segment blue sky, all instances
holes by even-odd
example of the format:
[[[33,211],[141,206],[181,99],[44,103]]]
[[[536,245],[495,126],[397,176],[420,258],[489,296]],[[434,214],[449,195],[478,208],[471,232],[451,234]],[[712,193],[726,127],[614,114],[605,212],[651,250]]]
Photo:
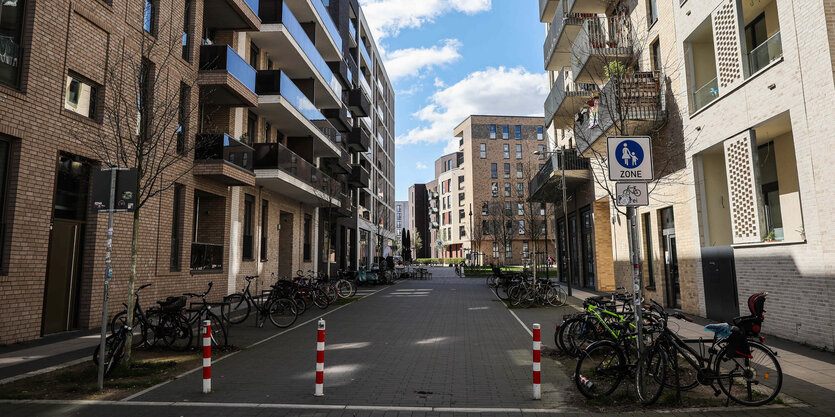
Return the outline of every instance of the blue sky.
[[[396,200],[406,200],[409,185],[430,181],[433,176],[433,163],[439,156],[457,149],[457,142],[452,135],[453,128],[470,114],[542,115],[542,104],[547,93],[547,80],[543,67],[542,47],[546,26],[538,21],[538,1],[532,0],[360,0],[385,62],[396,93],[396,173]]]

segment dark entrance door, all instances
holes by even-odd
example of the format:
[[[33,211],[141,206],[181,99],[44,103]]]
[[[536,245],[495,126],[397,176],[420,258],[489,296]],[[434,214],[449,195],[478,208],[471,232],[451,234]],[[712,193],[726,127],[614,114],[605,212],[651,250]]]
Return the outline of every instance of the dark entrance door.
[[[53,219],[51,227],[44,300],[42,333],[46,334],[64,331],[77,327],[77,318],[80,284],[80,277],[83,249],[83,236],[87,210],[90,172],[88,164],[78,158],[62,154],[58,160],[56,171],[56,185],[54,197]]]
[[[278,273],[280,277],[290,278],[294,276],[294,272],[292,269],[294,230],[294,214],[286,212],[280,212],[279,246]]]
[[[596,275],[594,253],[593,221],[591,210],[587,208],[581,211],[582,250],[583,268],[583,287],[595,288],[595,276]]]
[[[728,322],[739,315],[738,296],[736,282],[733,250],[731,246],[701,247],[701,254],[706,310],[706,314],[708,318],[722,322]]]
[[[560,282],[568,282],[567,278],[568,274],[568,259],[565,223],[564,218],[557,221],[557,230],[559,269]]]
[[[575,214],[571,214],[568,219],[569,235],[569,250],[570,256],[572,285],[579,286],[580,284],[580,269],[578,241],[577,218]]]
[[[661,210],[662,234],[662,248],[664,257],[666,286],[666,307],[681,308],[681,302],[679,275],[675,229],[673,211],[672,206]]]

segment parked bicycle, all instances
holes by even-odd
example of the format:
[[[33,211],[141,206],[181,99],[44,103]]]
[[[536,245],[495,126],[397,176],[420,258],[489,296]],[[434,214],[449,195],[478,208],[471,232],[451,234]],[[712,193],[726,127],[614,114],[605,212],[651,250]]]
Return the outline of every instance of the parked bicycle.
[[[256,275],[254,276],[245,276],[246,286],[240,293],[232,294],[224,298],[224,302],[229,303],[229,311],[223,316],[230,324],[238,324],[244,322],[249,316],[252,309],[256,309],[256,327],[262,327],[265,320],[269,318],[271,323],[279,328],[285,328],[294,324],[298,316],[295,303],[289,298],[278,295],[277,293],[274,297],[271,293],[265,297],[259,295],[258,299],[254,298],[250,291],[251,282],[259,277]]]
[[[127,337],[133,337],[132,328],[126,325],[121,325],[114,333],[106,337],[105,342],[104,369],[104,375],[108,376],[124,356]],[[97,345],[93,354],[93,361],[96,366],[99,366],[100,345]]]

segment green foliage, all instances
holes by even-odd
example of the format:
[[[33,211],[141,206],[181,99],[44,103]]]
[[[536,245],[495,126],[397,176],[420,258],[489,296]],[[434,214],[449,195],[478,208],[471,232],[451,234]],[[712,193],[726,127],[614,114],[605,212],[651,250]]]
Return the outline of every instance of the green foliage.
[[[611,78],[617,75],[622,75],[627,74],[632,71],[625,65],[619,61],[610,61],[604,68],[604,73],[607,78]]]

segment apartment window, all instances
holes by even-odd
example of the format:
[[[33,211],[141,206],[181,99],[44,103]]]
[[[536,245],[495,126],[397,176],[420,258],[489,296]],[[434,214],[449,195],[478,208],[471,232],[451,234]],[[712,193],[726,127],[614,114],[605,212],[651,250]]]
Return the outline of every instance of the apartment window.
[[[497,163],[491,163],[491,178],[495,179],[498,178],[497,167]]]
[[[487,155],[486,148],[486,144],[484,143],[480,143],[479,146],[480,158],[482,159],[486,159],[486,153]]]
[[[503,164],[504,172],[504,177],[505,179],[509,179],[511,175],[510,163],[505,163]]]
[[[544,153],[545,152],[545,148],[544,145],[538,145],[537,150],[538,154],[539,152],[539,157],[540,159],[544,159],[546,157]]]
[[[522,138],[522,129],[521,125],[516,125],[515,128],[515,139],[519,140],[520,139]]]
[[[540,203],[540,214],[541,216],[545,216],[546,212],[546,203]]]
[[[96,114],[96,104],[98,87],[91,82],[73,74],[69,74],[66,79],[67,82],[64,107],[68,110],[77,114],[90,118],[95,118]]]
[[[504,159],[510,159],[509,146],[508,144],[504,144],[503,147],[503,155]]]
[[[523,258],[530,258],[529,245],[528,241],[526,240],[523,241],[523,245],[522,254]]]
[[[507,201],[503,204],[505,205],[504,210],[505,208],[505,215],[508,216],[512,216],[513,214],[512,207],[512,203],[508,201]]]
[[[184,155],[186,151],[187,138],[186,133],[189,112],[188,111],[191,90],[187,84],[181,82],[180,86],[179,97],[178,124],[176,150],[179,155]]]
[[[465,226],[459,226],[459,239],[466,237],[466,235]]]
[[[780,197],[778,179],[778,174],[774,142],[772,141],[758,147],[758,159],[761,187],[761,192],[766,224],[766,233],[772,234],[774,240],[783,240],[784,236],[783,223],[781,213]]]
[[[522,146],[521,144],[517,144],[516,147],[516,159],[522,159]]]
[[[257,124],[257,115],[251,111],[248,111],[247,124],[247,131],[245,135],[241,138],[244,143],[251,146],[255,141],[257,137],[257,130],[256,132]]]
[[[497,182],[493,182],[491,183],[492,197],[498,197],[498,184]]]
[[[311,229],[312,221],[312,217],[308,214],[304,214],[303,235],[303,262],[311,262],[311,236],[312,232]]]
[[[463,193],[459,193],[458,197],[459,201],[459,206],[460,206],[464,204],[465,197],[465,193],[461,192]]]
[[[482,229],[482,233],[485,235],[489,235],[490,233],[490,229],[489,224],[487,220],[482,220],[482,224],[481,225]]]
[[[26,0],[19,0],[15,2],[4,1],[0,7],[0,83],[14,87],[18,87],[20,80],[20,70],[22,66],[22,37],[24,18],[24,11],[26,8]]]
[[[144,14],[143,25],[143,29],[150,34],[155,35],[156,33],[156,28],[158,0],[145,0]]]
[[[520,235],[524,235],[525,233],[525,221],[523,220],[518,220],[518,234]]]
[[[459,209],[459,220],[464,220],[466,215],[464,209]]]
[[[509,137],[509,125],[503,125],[502,130],[502,138],[504,139],[508,139]]]
[[[521,198],[522,197],[524,197],[524,184],[520,182],[521,183],[517,183],[517,196]]]
[[[465,178],[464,176],[459,176],[458,179],[458,189],[460,190],[464,188],[464,184]]]
[[[497,242],[493,242],[493,259],[498,259],[499,257],[499,245]]]
[[[262,200],[261,213],[260,252],[260,260],[263,262],[267,261],[268,247],[268,200]]]
[[[191,12],[192,0],[184,0],[184,18],[182,36],[182,58],[188,62],[191,62],[191,38],[190,33],[192,29],[191,18]]]
[[[182,251],[183,217],[183,213],[185,193],[185,186],[182,184],[175,184],[173,190],[172,224],[171,229],[170,258],[169,270],[173,272],[180,271],[180,266],[181,260],[180,255]]]
[[[661,61],[660,47],[660,43],[658,38],[650,44],[651,56],[652,71],[658,71],[662,68]]]
[[[508,242],[510,243],[505,246],[505,256],[507,260],[508,260],[512,259],[512,242]],[[512,231],[512,222],[508,222],[508,233],[509,235]]]
[[[648,26],[652,26],[658,19],[657,4],[657,0],[646,0],[647,6],[647,18]]]
[[[516,166],[516,178],[519,179],[523,178],[523,164],[521,163],[517,163]]]
[[[483,202],[481,212],[482,216],[487,216],[488,214],[488,204],[487,202]]]
[[[647,262],[648,281],[647,288],[655,290],[652,248],[651,220],[650,213],[644,213],[642,217],[644,237],[644,251]]]
[[[254,42],[250,42],[250,50],[249,63],[252,68],[258,70],[258,65],[260,53],[260,50]]]
[[[517,205],[517,215],[519,216],[523,216],[524,214],[524,203],[520,202],[518,202]]]
[[[255,197],[245,193],[244,208],[243,241],[242,244],[242,256],[243,260],[253,260],[253,216]]]
[[[489,126],[490,130],[490,133],[489,138],[491,139],[495,139],[496,137],[496,125],[491,125]]]
[[[505,197],[511,197],[511,184],[506,182],[505,184],[504,182],[504,193]]]
[[[544,127],[542,126],[537,126],[537,140],[544,140]]]

